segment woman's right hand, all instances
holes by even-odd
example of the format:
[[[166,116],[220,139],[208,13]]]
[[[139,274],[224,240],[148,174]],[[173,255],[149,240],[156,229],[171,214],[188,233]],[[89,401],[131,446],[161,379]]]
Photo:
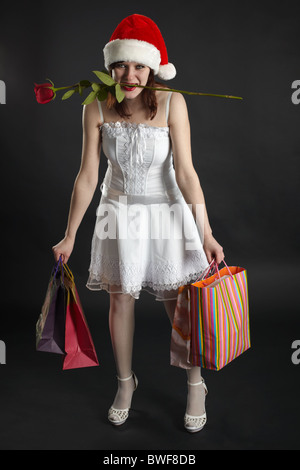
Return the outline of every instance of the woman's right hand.
[[[59,243],[52,247],[52,249],[56,263],[58,261],[61,255],[62,261],[65,265],[66,264],[72,252],[74,245],[75,241],[76,240],[68,236],[65,236]]]

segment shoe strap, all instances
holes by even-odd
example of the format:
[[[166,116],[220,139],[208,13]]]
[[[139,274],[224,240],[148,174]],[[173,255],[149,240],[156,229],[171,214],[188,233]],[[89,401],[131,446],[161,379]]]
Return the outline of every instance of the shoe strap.
[[[205,388],[205,392],[206,396],[208,394],[208,390],[204,380],[202,377],[202,380],[200,382],[194,383],[190,383],[192,382],[187,381],[188,385],[195,386],[203,384],[204,390]]]
[[[132,372],[131,376],[130,376],[126,378],[122,379],[117,376],[117,379],[120,381],[127,381],[131,379],[132,378],[134,382],[134,391],[135,391],[138,385],[138,381],[136,376],[134,372],[132,370]]]
[[[120,381],[126,381],[130,380],[133,376],[133,374],[132,374],[128,377],[123,379],[118,377],[117,375],[117,379]]]
[[[188,381],[188,383],[187,381],[188,385],[195,386],[202,384],[204,384],[204,379],[200,380],[202,381],[196,383],[192,383]]]

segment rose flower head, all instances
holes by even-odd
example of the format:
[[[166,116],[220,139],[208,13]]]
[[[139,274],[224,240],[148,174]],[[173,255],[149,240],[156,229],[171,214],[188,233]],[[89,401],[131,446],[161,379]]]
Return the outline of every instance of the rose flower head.
[[[41,104],[45,104],[49,102],[55,98],[55,93],[53,89],[53,84],[47,83],[41,84],[37,84],[35,83],[34,91],[35,93],[37,102]]]

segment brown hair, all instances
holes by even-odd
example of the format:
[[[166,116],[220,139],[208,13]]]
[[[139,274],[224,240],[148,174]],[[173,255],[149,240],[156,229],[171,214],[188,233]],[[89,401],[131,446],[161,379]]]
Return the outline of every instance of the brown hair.
[[[145,106],[149,109],[149,113],[151,121],[156,115],[157,111],[157,103],[156,94],[155,90],[143,89],[142,94]],[[128,111],[126,104],[123,100],[120,104],[116,98],[113,94],[109,92],[107,99],[107,108],[110,109],[114,108],[119,115],[123,118],[130,118],[131,114]],[[153,87],[159,87],[168,88],[166,85],[156,82],[154,77],[154,73],[152,69],[150,69],[150,72],[146,86]],[[110,66],[111,71],[117,63],[115,63]]]

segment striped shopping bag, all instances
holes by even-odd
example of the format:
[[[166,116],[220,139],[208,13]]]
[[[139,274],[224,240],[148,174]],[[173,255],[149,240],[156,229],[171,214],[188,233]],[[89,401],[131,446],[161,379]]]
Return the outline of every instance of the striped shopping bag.
[[[190,320],[191,324],[190,355],[190,361],[192,365],[214,370],[219,370],[250,348],[249,302],[248,297],[248,291],[247,272],[245,268],[234,266],[228,267],[224,260],[225,267],[219,270],[216,262],[214,262],[215,274],[190,284]]]

